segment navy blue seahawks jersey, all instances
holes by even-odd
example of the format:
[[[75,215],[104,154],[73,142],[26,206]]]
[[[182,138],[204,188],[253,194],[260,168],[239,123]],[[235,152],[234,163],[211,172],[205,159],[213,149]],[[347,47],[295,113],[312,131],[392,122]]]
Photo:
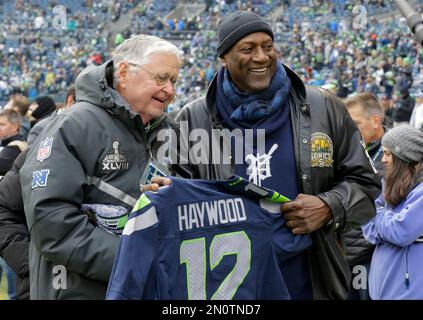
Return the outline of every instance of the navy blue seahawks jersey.
[[[285,226],[285,222],[280,212],[280,203],[290,200],[275,192],[255,185],[238,176],[226,181],[188,180],[171,177],[172,185],[160,188],[157,192],[148,192],[142,195],[135,206],[124,229],[110,280],[106,299],[178,299],[182,300],[229,299],[291,299],[278,264],[302,251],[312,244],[309,235],[295,235]]]

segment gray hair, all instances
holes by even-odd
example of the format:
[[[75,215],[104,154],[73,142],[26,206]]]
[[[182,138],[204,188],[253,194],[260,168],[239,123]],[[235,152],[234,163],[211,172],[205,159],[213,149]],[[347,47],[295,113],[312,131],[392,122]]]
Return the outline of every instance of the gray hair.
[[[361,106],[367,116],[378,115],[382,124],[384,119],[385,113],[383,107],[378,99],[371,93],[367,92],[363,92],[354,96],[347,98],[344,102],[347,108],[348,109],[353,107],[357,105]]]
[[[140,65],[148,64],[150,55],[157,53],[172,54],[176,56],[179,62],[182,62],[182,51],[178,49],[175,45],[168,41],[154,36],[141,34],[139,35],[134,35],[115,48],[112,52],[115,70],[116,70],[120,63],[123,61]]]

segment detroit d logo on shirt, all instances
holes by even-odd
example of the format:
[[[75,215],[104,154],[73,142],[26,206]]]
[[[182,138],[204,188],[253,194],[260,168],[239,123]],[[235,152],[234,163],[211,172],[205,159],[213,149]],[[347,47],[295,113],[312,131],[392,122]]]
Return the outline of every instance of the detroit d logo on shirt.
[[[43,160],[47,159],[51,154],[52,146],[53,142],[53,138],[48,138],[47,136],[47,138],[41,141],[37,154],[37,161],[43,162]]]
[[[326,134],[320,132],[312,133],[311,140],[311,167],[332,167],[334,162],[333,157],[333,144],[331,138]]]
[[[128,162],[125,155],[123,153],[119,153],[119,148],[120,144],[119,141],[114,141],[112,145],[114,152],[112,153],[107,153],[102,162],[102,170],[117,171],[121,171],[128,170],[129,166]]]

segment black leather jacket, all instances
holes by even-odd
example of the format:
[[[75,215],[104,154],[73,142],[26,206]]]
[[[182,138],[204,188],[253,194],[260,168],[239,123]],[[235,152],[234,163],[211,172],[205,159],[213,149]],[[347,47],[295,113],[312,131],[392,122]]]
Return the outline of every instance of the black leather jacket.
[[[351,276],[344,254],[339,242],[341,230],[361,225],[373,217],[375,212],[374,201],[380,190],[380,184],[375,177],[373,170],[364,149],[360,143],[361,137],[357,128],[349,116],[342,102],[336,97],[327,91],[317,88],[308,87],[306,96],[306,88],[297,75],[285,66],[292,83],[290,91],[290,106],[296,164],[300,192],[319,196],[331,209],[334,217],[332,226],[313,232],[313,245],[310,250],[310,268],[314,299],[342,299],[346,297]],[[181,122],[181,130],[204,129],[211,133],[213,129],[223,129],[223,124],[216,110],[215,104],[216,76],[212,82],[206,96],[187,105],[181,110],[176,119]],[[234,164],[212,164],[212,154],[208,155],[210,164],[193,164],[192,153],[188,165],[181,165],[176,169],[179,174],[186,177],[206,179],[226,179],[234,173]],[[332,147],[330,152],[333,162],[318,163],[321,152],[314,147],[320,137],[326,137],[324,141],[331,140]],[[182,147],[188,148],[199,142],[186,140],[181,142]],[[217,138],[210,133],[210,140]],[[181,140],[185,135],[181,134]],[[213,142],[209,141],[210,147]]]
[[[16,294],[18,300],[25,300],[29,299],[29,249],[30,237],[26,220],[22,197],[21,187],[19,179],[19,169],[23,166],[27,153],[29,149],[25,149],[15,160],[12,167],[2,179],[0,182],[0,254],[16,274],[17,278]]]
[[[344,242],[346,250],[346,254],[347,260],[352,270],[356,265],[365,265],[371,262],[371,260],[375,246],[367,241],[364,237],[362,231],[361,227],[346,231],[344,235]],[[383,176],[383,165],[381,161],[383,154],[381,140],[371,143],[367,148],[369,155],[372,160],[374,165],[378,172],[377,175],[380,181],[382,180]]]

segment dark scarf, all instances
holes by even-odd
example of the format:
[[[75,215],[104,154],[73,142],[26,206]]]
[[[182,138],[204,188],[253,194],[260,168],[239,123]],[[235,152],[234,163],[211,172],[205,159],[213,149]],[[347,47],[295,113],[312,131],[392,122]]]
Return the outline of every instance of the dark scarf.
[[[275,73],[268,88],[258,93],[245,93],[238,90],[233,83],[226,68],[221,68],[218,73],[217,84],[217,92],[216,107],[218,112],[229,128],[251,128],[256,127],[258,123],[272,116],[286,104],[291,82],[284,68],[280,62],[277,62]]]

